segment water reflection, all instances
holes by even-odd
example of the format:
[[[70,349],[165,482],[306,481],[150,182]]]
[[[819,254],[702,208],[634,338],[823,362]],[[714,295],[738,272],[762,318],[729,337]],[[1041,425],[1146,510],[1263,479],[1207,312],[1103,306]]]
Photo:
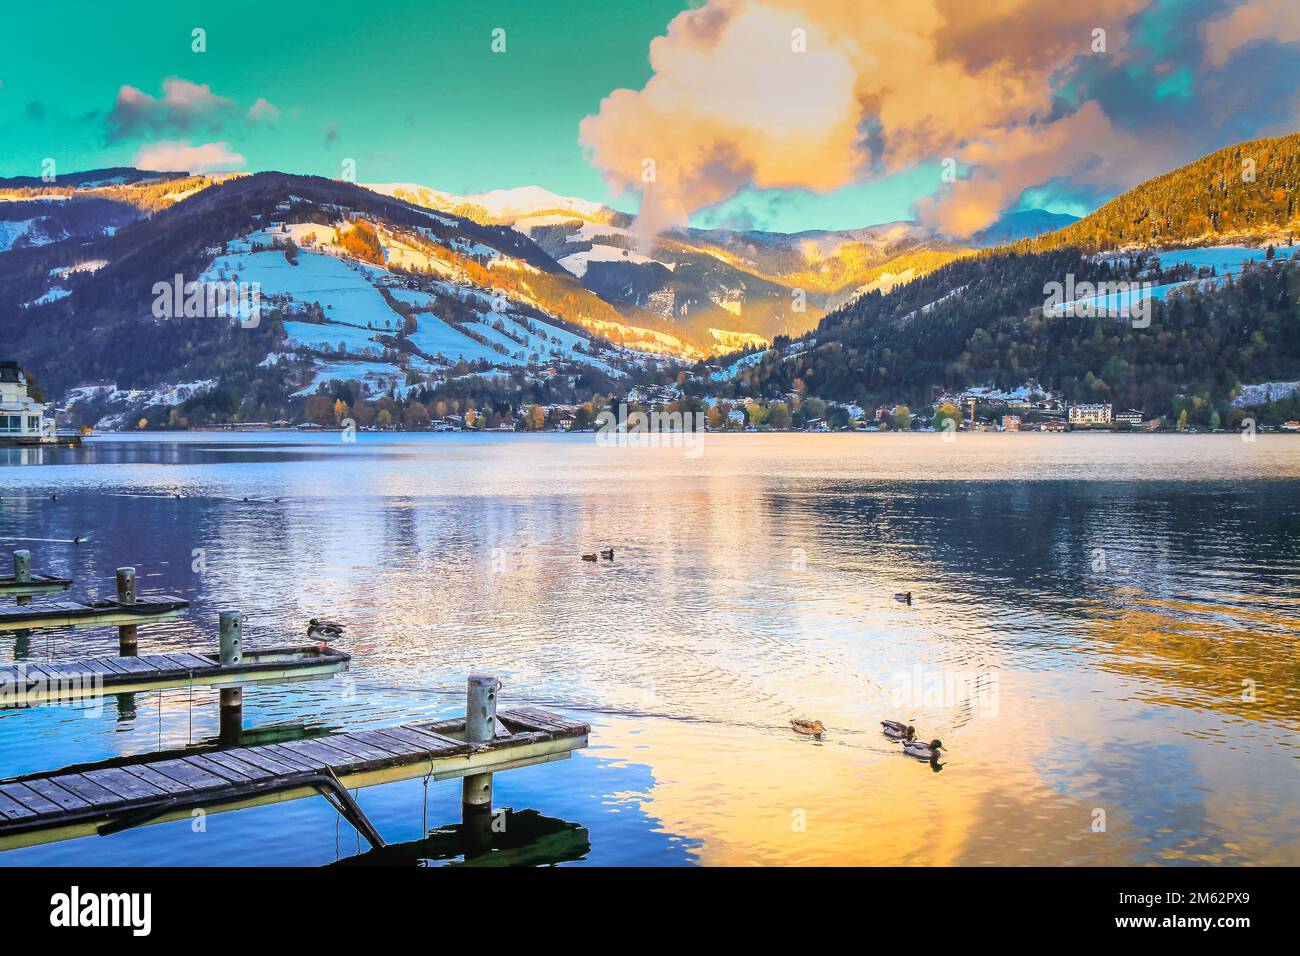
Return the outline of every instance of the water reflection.
[[[536,867],[583,861],[592,849],[588,830],[578,824],[543,815],[537,810],[500,808],[494,815],[486,815],[477,823],[453,823],[432,830],[422,839],[392,844],[340,860],[332,866],[424,866],[435,865],[490,867]]]
[[[1300,573],[1300,442],[1270,435],[1249,446],[1233,436],[965,436],[951,447],[930,436],[712,436],[698,461],[668,449],[600,449],[578,436],[406,436],[386,441],[363,435],[351,446],[330,437],[114,443],[60,451],[39,467],[0,468],[0,550],[26,537],[42,570],[74,577],[75,597],[109,595],[115,566],[136,564],[142,586],[191,599],[190,617],[141,629],[141,653],[215,649],[217,610],[241,608],[251,645],[296,642],[310,616],[344,620],[353,665],[348,677],[318,685],[257,686],[244,701],[250,725],[283,722],[358,729],[457,713],[466,672],[491,669],[505,681],[501,705],[537,704],[592,721],[592,750],[560,765],[519,772],[515,803],[584,822],[592,835],[589,862],[978,864],[1293,863],[1300,861],[1295,644]],[[86,761],[217,737],[215,692],[139,694],[131,716],[91,719],[74,709],[0,716],[3,774],[49,769],[51,752]],[[114,653],[112,629],[32,634],[24,652],[35,661]],[[878,734],[881,717],[905,718],[950,750],[938,774]],[[305,826],[267,852],[269,862],[320,862],[319,830]],[[395,784],[361,796],[392,814],[384,833],[422,798]],[[942,697],[897,701],[921,677],[970,675]],[[829,730],[819,746],[790,733],[790,717],[820,718]],[[167,859],[164,848],[130,842],[123,859]],[[578,554],[614,546],[616,562],[583,563]],[[229,837],[207,844],[207,860],[238,844]],[[420,821],[404,824],[412,842],[426,838]],[[979,696],[996,674],[996,707]]]

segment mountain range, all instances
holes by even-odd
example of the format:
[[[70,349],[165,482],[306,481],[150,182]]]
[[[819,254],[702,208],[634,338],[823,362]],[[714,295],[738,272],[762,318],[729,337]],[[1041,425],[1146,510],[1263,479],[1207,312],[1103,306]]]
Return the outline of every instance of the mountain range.
[[[865,310],[901,316],[920,293],[936,313],[988,256],[1035,257],[1068,247],[1094,252],[1277,238],[1293,225],[1299,144],[1295,135],[1233,146],[1137,187],[1081,220],[1033,209],[1014,212],[962,243],[908,221],[850,230],[783,233],[682,228],[643,242],[630,216],[600,204],[528,186],[464,197],[415,184],[357,184],[283,173],[195,175],[112,169],[73,174],[48,183],[36,178],[0,179],[0,341],[49,391],[122,420],[144,409],[185,407],[197,420],[267,417],[312,394],[354,382],[362,393],[408,400],[473,381],[556,401],[617,392],[634,380],[739,351],[807,352]],[[257,326],[199,316],[154,316],[155,284],[178,275],[187,281],[258,283],[264,299]],[[1248,182],[1240,174],[1246,158],[1255,163]]]

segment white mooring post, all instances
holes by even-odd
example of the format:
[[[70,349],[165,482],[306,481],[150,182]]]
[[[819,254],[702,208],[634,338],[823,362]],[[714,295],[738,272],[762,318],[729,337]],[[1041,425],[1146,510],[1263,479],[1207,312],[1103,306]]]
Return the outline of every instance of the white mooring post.
[[[466,724],[465,741],[471,744],[485,743],[491,740],[495,733],[497,692],[502,685],[495,676],[479,673],[469,675],[467,682]],[[492,773],[466,775],[463,779],[463,816],[490,814],[492,805]]]
[[[242,612],[233,610],[219,612],[219,660],[222,667],[235,666],[242,662]],[[237,740],[242,728],[242,686],[220,689],[220,735],[223,740]]]
[[[124,567],[116,569],[116,577],[117,599],[120,604],[131,605],[136,604],[136,572],[134,567]],[[119,635],[119,655],[124,656],[135,656],[137,652],[137,625],[120,625],[118,629]]]
[[[17,583],[26,583],[31,581],[31,573],[30,569],[31,555],[26,549],[13,552],[14,578]],[[32,600],[31,595],[19,595],[16,599],[17,605],[30,605]]]

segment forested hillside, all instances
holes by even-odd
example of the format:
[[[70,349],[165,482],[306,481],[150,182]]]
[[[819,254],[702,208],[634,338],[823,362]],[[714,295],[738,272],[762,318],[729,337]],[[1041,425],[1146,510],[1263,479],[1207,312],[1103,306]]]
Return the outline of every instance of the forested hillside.
[[[1189,404],[1194,406],[1193,422],[1209,425],[1215,412],[1223,420],[1242,383],[1296,379],[1300,364],[1300,263],[1282,259],[1247,267],[1239,276],[1191,285],[1152,305],[1149,327],[1135,328],[1129,318],[1044,315],[1044,286],[1070,273],[1096,281],[1116,281],[1141,275],[1158,284],[1193,277],[1189,267],[1153,272],[1146,256],[1097,262],[1072,249],[1033,255],[998,253],[958,261],[888,295],[873,293],[826,317],[802,350],[784,341],[736,379],[737,394],[772,395],[794,390],[826,398],[870,404],[880,401],[930,402],[936,389],[957,390],[980,383],[1010,389],[1032,378],[1073,402],[1103,401],[1140,409],[1150,416],[1170,415]]]
[[[1142,183],[1064,229],[1017,243],[1012,247],[1019,252],[1038,252],[1069,247],[1098,251],[1137,245],[1158,246],[1204,241],[1217,244],[1227,237],[1267,239],[1296,226],[1298,191],[1300,187],[1300,132],[1281,137],[1245,142],[1221,149],[1178,169]]]

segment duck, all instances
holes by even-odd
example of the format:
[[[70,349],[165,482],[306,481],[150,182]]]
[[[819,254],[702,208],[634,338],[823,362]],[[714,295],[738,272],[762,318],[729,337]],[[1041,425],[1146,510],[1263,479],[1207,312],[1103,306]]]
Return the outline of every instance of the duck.
[[[312,618],[309,622],[307,633],[310,640],[329,642],[342,636],[344,631],[344,626],[340,623]]]
[[[587,554],[582,554],[580,558],[584,561],[593,562],[597,562],[597,555],[594,553]]]
[[[606,559],[604,560],[613,561],[614,557],[614,550],[610,548],[600,551],[600,557]]]
[[[913,740],[915,736],[915,730],[914,726],[897,721],[889,720],[882,720],[881,724],[883,728],[883,732],[888,736],[909,741]]]
[[[894,599],[897,601],[908,604],[910,606],[912,602],[912,595],[910,591],[906,592],[894,593]]]
[[[922,759],[933,761],[937,760],[942,749],[942,742],[936,738],[927,744],[921,741],[909,740],[904,743],[904,752],[908,755]]]
[[[825,728],[821,721],[812,719],[802,718],[794,718],[789,721],[791,728],[797,733],[805,735],[811,735],[819,738],[825,732]]]

